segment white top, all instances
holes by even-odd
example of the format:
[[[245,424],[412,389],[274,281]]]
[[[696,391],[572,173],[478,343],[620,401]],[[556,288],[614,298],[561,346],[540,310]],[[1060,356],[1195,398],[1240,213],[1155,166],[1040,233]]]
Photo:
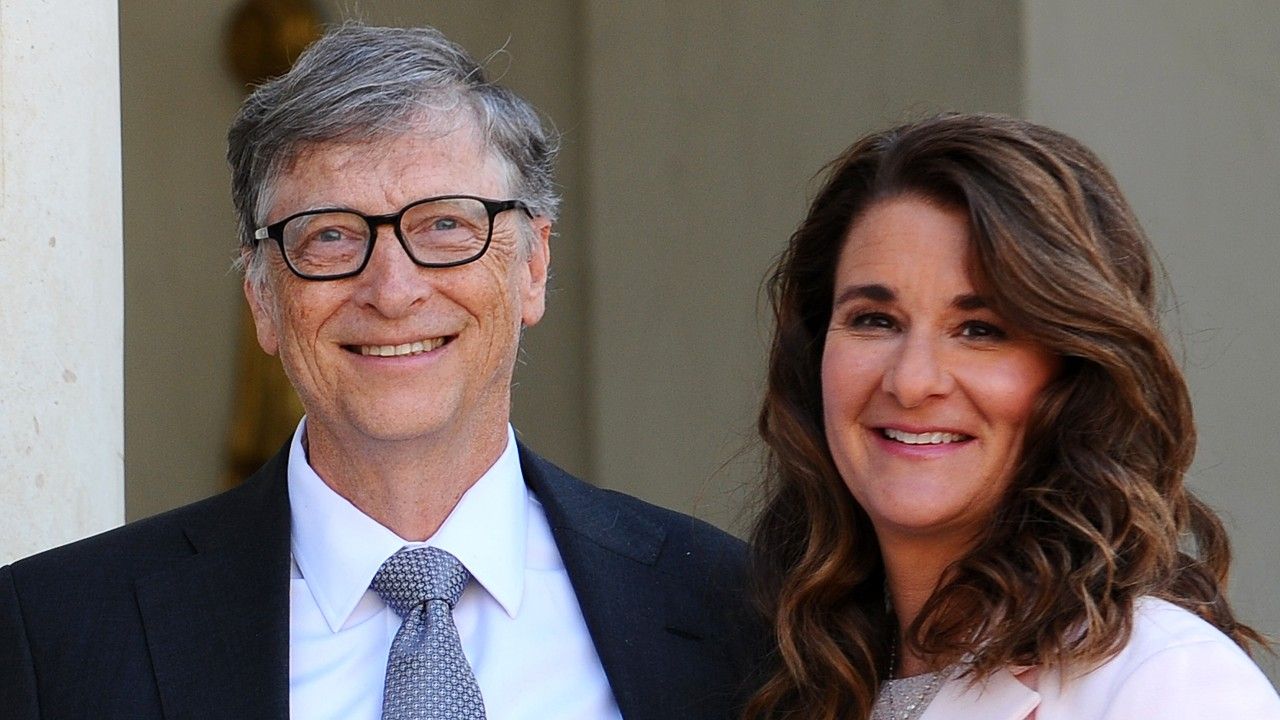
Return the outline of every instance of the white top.
[[[921,720],[1133,720],[1149,718],[1165,720],[1280,720],[1280,698],[1266,677],[1238,646],[1210,624],[1186,610],[1159,599],[1144,597],[1136,603],[1132,635],[1120,653],[1086,673],[1065,678],[1061,672],[1021,668],[1002,670],[978,685],[957,679],[948,680],[926,710]]]
[[[289,456],[288,487],[292,518],[292,576],[290,586],[290,715],[297,720],[380,720],[386,662],[393,639],[402,621],[368,586],[385,559],[405,547],[436,546],[456,556],[474,577],[453,612],[465,654],[474,669],[490,720],[612,720],[621,718],[541,505],[524,484],[513,431],[508,427],[507,445],[496,463],[466,492],[437,532],[424,543],[406,542],[327,487],[308,464],[301,442],[305,418],[294,434]]]

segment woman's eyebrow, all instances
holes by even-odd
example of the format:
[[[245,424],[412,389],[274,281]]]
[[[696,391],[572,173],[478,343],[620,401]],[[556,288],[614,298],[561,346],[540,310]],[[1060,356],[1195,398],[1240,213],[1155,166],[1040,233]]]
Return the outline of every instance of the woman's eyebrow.
[[[839,291],[832,305],[837,306],[855,299],[866,299],[883,303],[893,302],[896,298],[896,294],[885,285],[872,283],[847,286]]]
[[[836,296],[834,306],[853,300],[864,299],[887,303],[895,301],[897,297],[893,290],[883,284],[875,283],[851,285],[841,289]],[[986,296],[975,293],[968,293],[955,296],[949,305],[959,310],[968,311],[987,309],[993,306]]]
[[[970,311],[987,309],[992,306],[990,301],[984,296],[974,293],[957,295],[951,302],[952,307],[964,311]]]

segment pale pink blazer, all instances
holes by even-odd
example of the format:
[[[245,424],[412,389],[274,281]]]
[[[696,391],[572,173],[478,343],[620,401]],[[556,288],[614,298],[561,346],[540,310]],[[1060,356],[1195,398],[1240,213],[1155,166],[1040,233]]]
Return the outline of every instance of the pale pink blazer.
[[[1137,604],[1132,638],[1119,654],[1089,673],[1066,679],[1058,672],[1029,669],[1003,670],[978,685],[955,679],[946,682],[920,720],[1139,720],[1280,720],[1280,698],[1269,680],[1239,647],[1208,623],[1185,610],[1161,600],[1146,597]]]

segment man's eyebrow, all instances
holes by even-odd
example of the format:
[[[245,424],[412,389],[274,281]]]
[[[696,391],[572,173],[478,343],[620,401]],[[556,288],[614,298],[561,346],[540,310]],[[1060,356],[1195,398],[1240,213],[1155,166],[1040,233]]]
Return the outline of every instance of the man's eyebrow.
[[[872,283],[847,286],[840,290],[836,296],[833,307],[853,300],[862,299],[885,303],[893,302],[896,298],[896,294],[885,285]]]

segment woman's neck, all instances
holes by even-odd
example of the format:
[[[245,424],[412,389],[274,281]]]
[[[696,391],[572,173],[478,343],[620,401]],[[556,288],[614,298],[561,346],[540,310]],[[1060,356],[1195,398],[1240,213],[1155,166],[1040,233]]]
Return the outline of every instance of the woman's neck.
[[[896,657],[895,667],[890,670],[895,677],[908,677],[937,669],[913,652],[906,641],[906,633],[936,589],[945,570],[963,555],[966,550],[953,547],[941,547],[937,544],[905,541],[882,541],[881,548],[885,568],[886,586],[893,612],[897,620],[897,635],[895,639]]]

